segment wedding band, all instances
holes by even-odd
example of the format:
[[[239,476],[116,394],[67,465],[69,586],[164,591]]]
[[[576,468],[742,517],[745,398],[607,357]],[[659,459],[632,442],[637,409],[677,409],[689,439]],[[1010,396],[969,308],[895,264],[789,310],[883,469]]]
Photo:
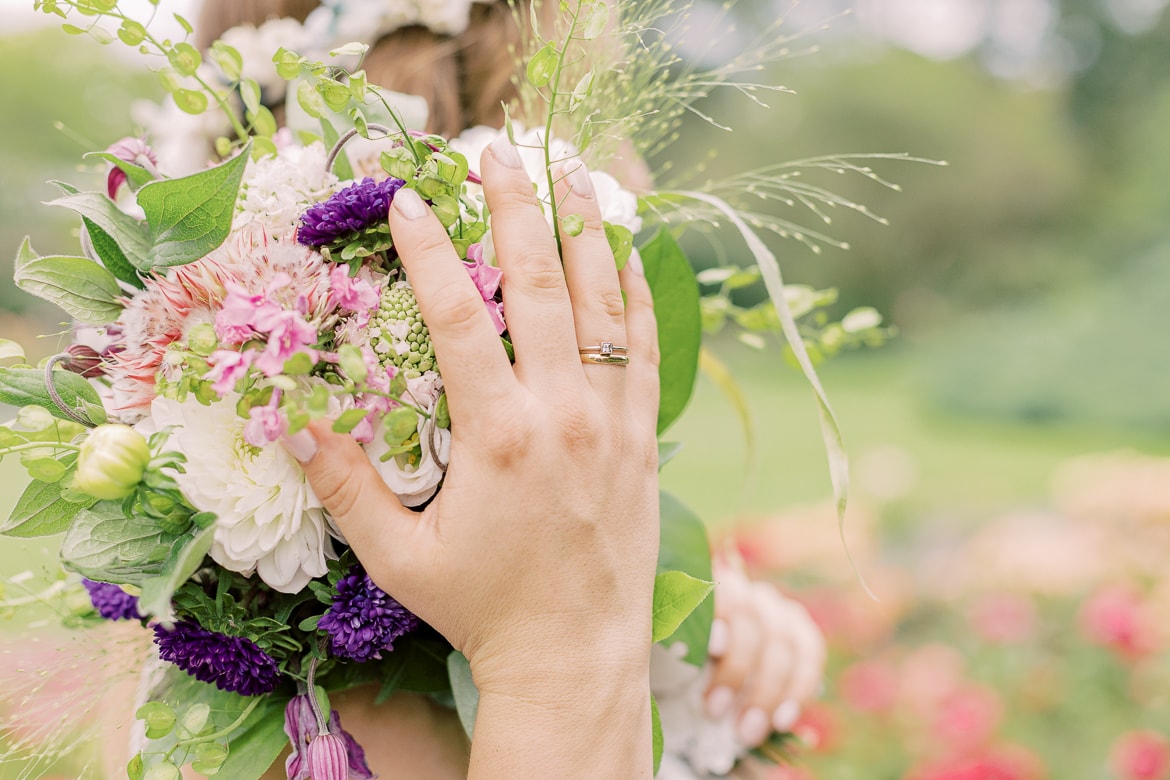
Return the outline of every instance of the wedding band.
[[[583,362],[606,365],[629,365],[628,348],[615,345],[611,342],[605,341],[598,345],[579,348],[580,356]]]

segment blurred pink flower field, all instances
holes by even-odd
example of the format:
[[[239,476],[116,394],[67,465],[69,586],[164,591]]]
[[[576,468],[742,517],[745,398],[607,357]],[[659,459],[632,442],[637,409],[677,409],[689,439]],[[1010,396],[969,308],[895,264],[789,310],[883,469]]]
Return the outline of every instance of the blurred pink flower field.
[[[823,700],[806,711],[797,730],[807,743],[795,766],[773,770],[768,780],[1165,780],[1170,777],[1170,499],[1170,460],[1125,453],[1072,459],[1057,472],[1047,504],[988,518],[963,532],[932,531],[929,521],[916,524],[912,537],[881,548],[881,507],[852,508],[845,532],[860,572],[880,600],[869,599],[846,562],[830,507],[795,511],[738,529],[729,538],[758,576],[771,576],[809,607],[830,641],[832,656]]]

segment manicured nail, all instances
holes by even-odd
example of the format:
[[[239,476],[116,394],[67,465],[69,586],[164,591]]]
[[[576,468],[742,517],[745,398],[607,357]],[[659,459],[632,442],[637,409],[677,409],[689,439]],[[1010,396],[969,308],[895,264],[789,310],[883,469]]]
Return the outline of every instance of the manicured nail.
[[[726,686],[719,686],[714,689],[708,694],[705,704],[708,716],[714,719],[718,719],[723,717],[728,714],[735,700],[735,694],[733,690]]]
[[[316,455],[318,448],[316,440],[311,432],[306,429],[303,429],[289,436],[285,436],[280,439],[281,443],[289,453],[301,463],[307,463]]]
[[[768,735],[771,729],[768,716],[761,708],[752,707],[742,715],[737,726],[737,736],[740,743],[745,747],[754,748],[761,744]]]
[[[419,219],[426,215],[428,207],[414,190],[404,187],[396,192],[393,199],[393,205],[402,216],[409,220]]]
[[[563,177],[573,193],[579,197],[593,199],[594,191],[591,178],[585,165],[578,160],[570,160],[559,165],[557,172],[559,176]]]
[[[637,248],[633,248],[627,261],[627,265],[633,273],[640,277],[644,277],[645,275],[644,267]]]
[[[796,723],[799,718],[801,711],[800,705],[794,700],[785,700],[774,712],[772,716],[772,725],[775,730],[779,732],[788,732]]]
[[[720,658],[725,654],[728,644],[728,627],[725,621],[721,619],[715,619],[712,623],[710,631],[708,650],[708,655],[714,658]]]
[[[508,139],[506,135],[501,135],[489,144],[493,156],[498,162],[507,167],[517,169],[522,168],[522,161],[516,148]]]

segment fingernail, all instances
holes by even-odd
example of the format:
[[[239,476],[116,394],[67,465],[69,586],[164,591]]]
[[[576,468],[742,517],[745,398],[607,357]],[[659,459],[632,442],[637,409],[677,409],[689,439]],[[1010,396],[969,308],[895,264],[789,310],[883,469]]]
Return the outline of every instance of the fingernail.
[[[772,716],[772,726],[779,732],[788,732],[796,723],[799,718],[801,710],[800,705],[794,700],[785,700],[774,712]]]
[[[558,172],[564,178],[574,194],[583,198],[592,198],[594,194],[592,181],[585,164],[578,160],[571,160],[560,164]]]
[[[729,712],[734,702],[735,694],[733,690],[726,686],[719,686],[711,691],[707,696],[705,704],[708,716],[714,719],[722,718]]]
[[[714,658],[719,658],[723,656],[727,649],[728,641],[728,627],[725,621],[721,619],[715,619],[712,623],[710,631],[708,650],[708,655]]]
[[[414,220],[423,217],[428,212],[428,207],[414,190],[404,187],[396,192],[393,199],[393,206],[405,219]]]
[[[506,135],[501,135],[489,144],[493,156],[498,162],[507,167],[516,169],[522,168],[522,162],[517,149],[508,139]]]
[[[645,275],[644,267],[640,257],[640,254],[637,248],[632,248],[629,256],[627,260],[627,265],[633,273],[640,277],[644,277]]]
[[[771,729],[768,716],[761,708],[753,707],[746,711],[740,719],[737,728],[737,736],[740,743],[746,747],[755,747],[761,744],[768,735]]]
[[[291,455],[302,463],[307,463],[316,455],[318,448],[316,440],[310,431],[303,429],[291,435],[281,437],[280,442]]]

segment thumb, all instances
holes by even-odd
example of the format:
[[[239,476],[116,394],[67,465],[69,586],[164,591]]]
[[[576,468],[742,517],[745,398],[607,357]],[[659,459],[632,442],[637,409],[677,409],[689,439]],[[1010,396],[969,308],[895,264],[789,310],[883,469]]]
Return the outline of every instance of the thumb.
[[[282,445],[300,462],[310,486],[339,527],[366,570],[378,585],[389,592],[402,582],[411,560],[419,560],[415,553],[424,527],[417,514],[405,508],[379,475],[360,446],[350,436],[334,433],[328,420],[312,422],[306,429],[281,440]]]

